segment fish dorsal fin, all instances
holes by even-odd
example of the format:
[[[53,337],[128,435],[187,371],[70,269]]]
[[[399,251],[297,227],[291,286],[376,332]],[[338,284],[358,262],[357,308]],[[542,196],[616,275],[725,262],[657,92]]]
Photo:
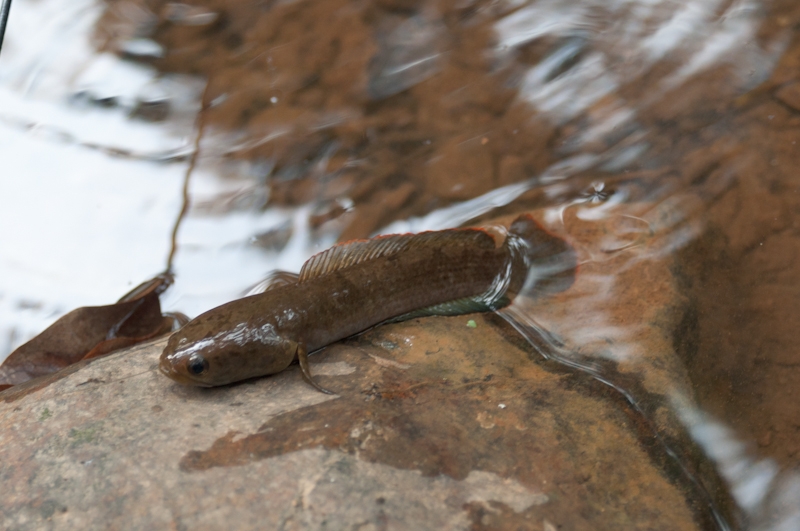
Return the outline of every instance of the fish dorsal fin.
[[[488,233],[480,229],[453,229],[441,231],[434,231],[415,234],[386,235],[367,240],[355,240],[338,244],[311,257],[303,266],[299,274],[298,283],[323,276],[337,270],[382,257],[394,255],[402,251],[431,246],[439,248],[450,246],[473,246],[477,249],[491,249],[495,247],[494,238]]]
[[[298,275],[288,272],[280,270],[276,270],[269,273],[264,279],[247,290],[244,294],[244,296],[249,296],[262,293],[288,285],[295,284],[298,282]]]

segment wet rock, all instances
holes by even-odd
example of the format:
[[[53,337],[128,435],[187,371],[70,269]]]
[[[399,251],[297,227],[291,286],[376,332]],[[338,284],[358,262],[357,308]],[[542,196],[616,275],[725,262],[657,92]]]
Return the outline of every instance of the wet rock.
[[[147,59],[160,58],[164,56],[164,48],[156,42],[150,39],[143,39],[131,39],[120,43],[118,52],[122,57],[132,59]]]
[[[397,17],[388,17],[380,26],[378,33],[380,40],[378,53],[371,59],[369,89],[370,96],[375,99],[383,99],[412,87],[436,74],[440,67],[441,46],[437,42],[442,40],[444,27],[441,21],[421,16],[416,16],[400,21],[394,19]]]
[[[176,96],[171,89],[173,85],[166,80],[157,80],[142,87],[135,96],[130,113],[131,117],[153,122],[165,121],[169,116],[174,104],[173,99]]]
[[[429,193],[436,197],[451,199],[465,199],[479,195],[491,189],[494,185],[493,163],[490,150],[487,146],[489,139],[483,136],[469,138],[457,137],[447,142],[438,149],[426,166],[426,182]]]
[[[800,111],[800,83],[794,82],[785,85],[778,89],[775,95],[778,100],[787,105],[796,111]]]
[[[500,162],[498,172],[498,185],[503,186],[524,180],[526,174],[521,157],[511,156],[504,156]]]
[[[651,421],[613,389],[586,374],[547,360],[496,314],[475,314],[455,317],[435,317],[377,327],[357,337],[330,346],[312,356],[312,372],[335,396],[320,394],[302,380],[296,367],[274,376],[216,389],[185,388],[162,376],[156,368],[164,341],[124,352],[0,393],[0,442],[5,450],[0,479],[5,488],[0,526],[13,529],[120,527],[130,529],[220,527],[288,529],[344,529],[363,525],[378,529],[711,529],[708,499],[680,471],[654,436],[671,436],[670,442],[681,441],[680,426],[660,402]],[[531,294],[520,304],[538,304],[535,315],[579,353],[613,352],[621,374],[635,374],[645,393],[658,397],[669,384],[682,385],[670,334],[680,324],[684,307],[666,261],[636,259],[620,279],[618,297],[608,307],[609,324],[631,332],[629,339],[598,332],[578,304],[615,261],[630,256],[632,242],[650,250],[646,226],[628,225],[624,216],[598,228],[568,217],[567,234],[585,252],[606,252],[609,259],[582,266],[584,279],[546,303]],[[626,365],[623,347],[650,348],[642,363]],[[667,212],[650,209],[655,221],[665,219]],[[647,363],[655,372],[640,372]]]
[[[279,252],[284,248],[292,236],[293,228],[291,221],[286,221],[278,226],[251,236],[250,244],[254,246],[269,252]]]
[[[626,192],[618,190],[602,197],[591,198],[541,213],[541,222],[569,240],[575,248],[580,268],[573,284],[561,293],[546,293],[535,285],[522,294],[513,306],[500,311],[544,355],[569,367],[582,369],[625,395],[627,401],[650,427],[654,436],[677,457],[677,461],[661,463],[668,468],[678,465],[690,482],[697,482],[696,501],[702,499],[732,525],[736,525],[740,517],[728,489],[710,461],[689,434],[699,409],[694,399],[695,391],[687,367],[687,352],[695,346],[697,321],[695,302],[686,289],[686,275],[693,265],[674,253],[702,233],[702,222],[696,215],[703,203],[689,192],[657,204],[641,203],[617,203],[615,197]]]
[[[162,12],[162,16],[168,21],[178,25],[199,26],[206,26],[216,21],[218,17],[217,13],[199,7],[181,3],[167,3]]]
[[[272,204],[279,205],[348,197],[365,220],[374,220],[381,193],[409,182],[419,191],[396,207],[385,207],[380,214],[385,223],[425,213],[455,201],[472,198],[498,185],[497,167],[503,156],[519,157],[521,164],[503,169],[502,185],[543,171],[553,160],[549,145],[556,145],[556,128],[516,98],[517,74],[514,64],[492,59],[495,36],[493,24],[504,10],[484,10],[465,3],[448,3],[423,9],[417,0],[390,0],[356,5],[346,0],[311,5],[281,2],[253,2],[249,0],[205,1],[195,5],[158,0],[141,8],[151,30],[139,31],[120,20],[122,0],[106,0],[109,7],[98,26],[98,40],[114,51],[133,37],[152,39],[163,49],[163,57],[140,57],[141,62],[155,66],[163,73],[200,75],[209,80],[209,106],[204,119],[211,129],[234,134],[236,144],[222,147],[226,157],[251,161],[270,161],[277,177],[266,182]],[[346,176],[330,187],[332,174],[347,166]],[[455,146],[475,137],[479,145]],[[325,168],[324,158],[341,159]]]
[[[154,367],[164,342],[129,351],[87,366],[39,390],[16,389],[2,395],[3,482],[5,490],[2,524],[5,528],[124,526],[129,529],[216,526],[316,529],[326,524],[340,530],[360,523],[414,529],[463,529],[514,522],[526,529],[539,529],[545,519],[568,529],[616,529],[619,521],[629,528],[696,529],[687,502],[641,448],[627,415],[580,385],[580,378],[544,368],[495,316],[471,316],[477,329],[466,327],[467,317],[433,319],[386,327],[319,352],[312,367],[322,383],[340,393],[331,399],[304,384],[297,370],[223,389],[183,388],[161,376]]]
[[[417,189],[410,183],[405,183],[392,190],[385,190],[378,193],[374,204],[366,205],[355,212],[351,221],[340,235],[339,240],[344,241],[361,238],[367,238],[386,222],[388,213],[398,209],[412,197]]]

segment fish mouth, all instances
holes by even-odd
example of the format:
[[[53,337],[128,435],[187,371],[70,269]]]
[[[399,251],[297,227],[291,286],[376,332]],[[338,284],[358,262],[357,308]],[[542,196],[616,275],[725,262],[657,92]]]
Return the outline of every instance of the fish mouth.
[[[161,359],[158,368],[163,375],[173,379],[177,374],[169,364],[164,362],[167,360]]]
[[[159,364],[159,371],[165,376],[181,384],[186,385],[197,385],[184,375],[177,371],[169,361],[164,357],[162,357]]]

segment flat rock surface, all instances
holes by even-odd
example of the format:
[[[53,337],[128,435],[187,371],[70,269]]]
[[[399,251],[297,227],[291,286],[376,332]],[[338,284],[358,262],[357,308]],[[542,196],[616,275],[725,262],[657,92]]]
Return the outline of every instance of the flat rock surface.
[[[587,377],[546,363],[497,315],[480,314],[456,317],[436,317],[380,327],[314,354],[311,365],[321,384],[339,393],[335,396],[322,395],[303,382],[296,366],[278,375],[216,389],[184,388],[161,375],[156,368],[163,341],[130,349],[56,375],[47,386],[35,382],[0,393],[0,442],[4,452],[0,473],[4,494],[0,511],[0,528],[13,529],[454,529],[697,529],[694,512],[679,481],[667,476],[641,444],[642,437],[630,413]]]

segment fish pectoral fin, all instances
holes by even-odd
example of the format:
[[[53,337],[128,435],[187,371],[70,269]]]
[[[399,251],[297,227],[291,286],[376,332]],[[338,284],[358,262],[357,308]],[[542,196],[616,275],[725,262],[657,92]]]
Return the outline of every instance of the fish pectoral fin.
[[[304,344],[298,342],[296,355],[297,355],[303,378],[306,382],[321,392],[333,395],[334,393],[318,385],[312,378],[308,361],[308,353]]]

